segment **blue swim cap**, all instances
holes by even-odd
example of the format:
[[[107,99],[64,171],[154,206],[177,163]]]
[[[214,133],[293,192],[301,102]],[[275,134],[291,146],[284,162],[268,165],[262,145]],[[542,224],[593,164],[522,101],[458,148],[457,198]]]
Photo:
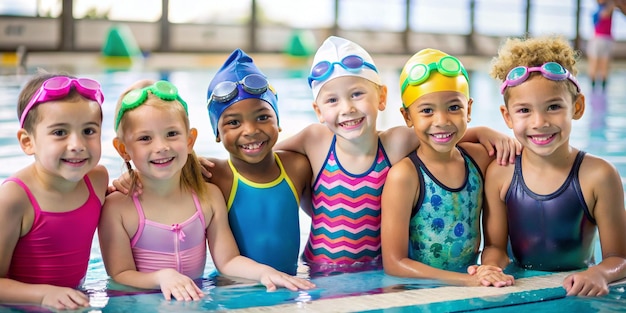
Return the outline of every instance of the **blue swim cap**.
[[[255,83],[259,82],[259,78],[266,79],[266,76],[257,68],[252,59],[245,52],[240,49],[235,49],[215,75],[209,85],[207,93],[207,100],[209,116],[212,128],[216,137],[218,134],[218,122],[220,117],[225,110],[233,104],[243,100],[251,98],[260,99],[269,103],[275,112],[278,119],[277,95],[269,83],[267,83],[267,88],[264,92],[256,93],[244,87],[240,82],[249,75],[253,74]],[[213,98],[213,93],[218,85],[224,82],[231,82],[236,83],[237,93],[231,98],[222,102]]]

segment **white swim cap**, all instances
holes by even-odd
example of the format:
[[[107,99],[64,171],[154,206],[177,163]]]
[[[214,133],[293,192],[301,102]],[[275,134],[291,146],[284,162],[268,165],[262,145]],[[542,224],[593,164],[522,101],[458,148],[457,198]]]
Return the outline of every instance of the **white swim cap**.
[[[317,99],[318,94],[323,85],[334,78],[345,76],[354,76],[364,78],[378,85],[382,85],[382,81],[377,71],[376,67],[372,58],[367,51],[357,44],[344,38],[334,36],[330,36],[324,41],[315,54],[309,77],[309,84],[312,90],[314,99]]]

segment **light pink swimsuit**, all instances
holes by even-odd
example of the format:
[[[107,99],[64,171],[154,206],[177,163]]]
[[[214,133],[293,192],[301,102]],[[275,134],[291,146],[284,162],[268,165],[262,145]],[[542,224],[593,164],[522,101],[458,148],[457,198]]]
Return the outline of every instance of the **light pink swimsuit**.
[[[203,274],[207,255],[206,230],[204,216],[197,196],[193,193],[193,198],[197,211],[188,219],[180,224],[166,225],[146,219],[141,205],[137,197],[132,197],[139,216],[139,225],[136,233],[133,237],[131,243],[132,252],[137,270],[141,272],[150,272],[168,268],[174,269],[183,274],[193,279],[200,278]]]
[[[34,219],[30,231],[19,239],[15,247],[7,277],[21,282],[33,284],[46,284],[74,288],[79,287],[82,283],[87,271],[93,238],[99,219],[102,205],[91,184],[89,178],[85,176],[84,181],[89,192],[89,196],[83,205],[73,210],[64,212],[49,212],[42,210],[34,196],[25,183],[14,177],[6,179],[5,183],[9,181],[18,184],[26,193],[33,207],[34,213]]]

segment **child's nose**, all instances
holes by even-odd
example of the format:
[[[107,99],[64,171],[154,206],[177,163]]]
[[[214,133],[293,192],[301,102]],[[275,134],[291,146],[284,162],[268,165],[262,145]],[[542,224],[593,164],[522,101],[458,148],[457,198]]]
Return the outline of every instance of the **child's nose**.
[[[77,152],[81,152],[85,150],[85,144],[83,139],[81,135],[76,134],[74,134],[70,136],[69,145],[69,150]]]
[[[547,126],[548,122],[544,115],[544,114],[539,113],[535,113],[532,120],[533,122],[533,127],[537,128],[541,128],[542,127]]]

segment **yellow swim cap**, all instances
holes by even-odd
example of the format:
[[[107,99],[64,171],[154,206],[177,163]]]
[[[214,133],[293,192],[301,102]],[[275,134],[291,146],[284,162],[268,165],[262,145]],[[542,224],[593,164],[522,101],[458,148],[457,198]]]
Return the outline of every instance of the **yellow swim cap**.
[[[454,91],[462,93],[469,99],[469,79],[466,70],[458,59],[439,50],[433,49],[423,49],[411,57],[406,63],[401,72],[399,81],[400,85],[403,107],[407,108],[423,95],[435,92],[444,91]]]

